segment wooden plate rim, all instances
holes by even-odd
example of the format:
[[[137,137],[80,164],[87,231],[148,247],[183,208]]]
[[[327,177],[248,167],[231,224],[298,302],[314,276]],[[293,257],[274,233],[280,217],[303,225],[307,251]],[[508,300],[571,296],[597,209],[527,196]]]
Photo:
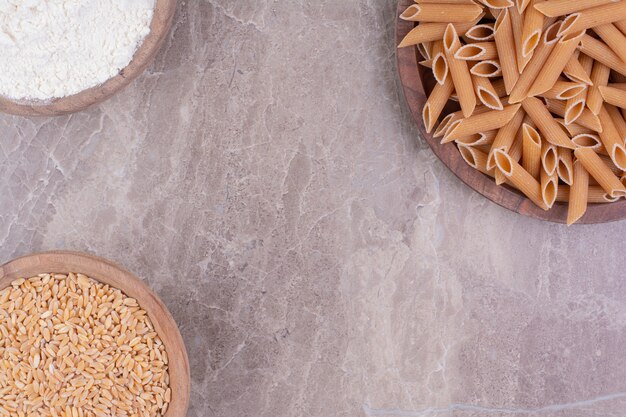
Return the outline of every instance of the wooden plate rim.
[[[559,223],[565,223],[567,218],[567,205],[558,203],[550,211],[545,211],[536,206],[527,198],[515,190],[505,187],[496,185],[492,179],[467,165],[454,144],[447,144],[443,145],[430,134],[426,133],[421,114],[424,105],[427,99],[424,86],[418,70],[417,52],[415,47],[396,48],[397,67],[406,102],[408,106],[422,138],[426,141],[437,156],[456,176],[473,189],[497,204],[512,211],[537,219]],[[585,215],[577,224],[593,224],[611,222],[626,219],[626,200],[614,203],[606,204],[591,204]],[[396,17],[396,46],[414,26],[413,22],[408,22]],[[405,8],[414,3],[412,0],[399,0],[396,16],[400,15]]]
[[[168,34],[172,24],[176,8],[177,0],[157,0],[151,26],[151,30],[135,53],[130,63],[119,74],[103,83],[71,96],[54,99],[48,102],[19,102],[0,95],[0,111],[10,114],[22,116],[54,116],[77,112],[104,101],[128,85],[144,71],[156,56]]]
[[[80,272],[120,289],[129,296],[135,298],[148,314],[164,344],[169,357],[170,386],[172,390],[172,400],[164,417],[185,417],[188,407],[191,387],[189,362],[184,342],[176,324],[168,309],[159,297],[140,279],[125,269],[106,259],[89,254],[78,252],[57,250],[32,254],[16,258],[0,266],[0,290],[8,287],[13,280],[46,272],[55,272],[59,273]]]

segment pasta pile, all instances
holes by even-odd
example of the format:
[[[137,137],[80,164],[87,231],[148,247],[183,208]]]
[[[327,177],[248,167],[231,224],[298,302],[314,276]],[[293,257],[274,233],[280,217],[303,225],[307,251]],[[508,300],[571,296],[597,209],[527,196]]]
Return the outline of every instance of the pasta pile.
[[[426,130],[444,143],[455,143],[464,159],[470,166],[495,179],[498,185],[505,183],[519,190],[541,209],[548,210],[558,201],[568,203],[567,224],[576,223],[585,213],[589,204],[614,202],[626,196],[626,0],[417,0],[400,15],[402,19],[418,23],[401,42],[399,47],[416,46],[424,59],[420,64],[432,69],[436,84],[423,109],[423,119]],[[443,112],[450,100],[458,102],[460,110],[449,114]]]

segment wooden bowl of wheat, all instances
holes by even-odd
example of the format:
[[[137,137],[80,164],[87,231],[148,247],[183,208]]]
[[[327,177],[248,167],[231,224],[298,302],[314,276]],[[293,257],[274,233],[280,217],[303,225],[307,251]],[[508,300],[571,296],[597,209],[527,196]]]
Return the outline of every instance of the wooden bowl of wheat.
[[[188,359],[182,338],[172,317],[163,303],[143,282],[129,272],[106,260],[91,255],[73,252],[56,251],[25,256],[11,261],[0,267],[0,389],[0,415],[37,415],[45,417],[116,416],[185,417],[190,391],[190,377]]]

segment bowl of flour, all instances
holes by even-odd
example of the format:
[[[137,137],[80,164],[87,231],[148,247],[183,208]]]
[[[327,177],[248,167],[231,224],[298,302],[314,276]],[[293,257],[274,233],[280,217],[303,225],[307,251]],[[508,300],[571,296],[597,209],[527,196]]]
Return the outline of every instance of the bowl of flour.
[[[59,115],[79,111],[108,98],[127,85],[145,70],[157,53],[171,27],[177,0],[0,0],[0,111],[20,115]]]

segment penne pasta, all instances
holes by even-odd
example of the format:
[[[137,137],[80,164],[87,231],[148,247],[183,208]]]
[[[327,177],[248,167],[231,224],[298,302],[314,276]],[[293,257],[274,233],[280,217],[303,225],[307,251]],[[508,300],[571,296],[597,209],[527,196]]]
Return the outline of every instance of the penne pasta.
[[[423,121],[426,128],[426,132],[430,133],[434,127],[444,108],[450,98],[451,95],[454,90],[454,86],[452,81],[449,77],[443,84],[436,84],[425,105],[422,112]]]
[[[573,36],[566,35],[559,40],[548,58],[549,65],[544,66],[537,76],[537,78],[528,92],[528,96],[535,96],[549,90],[555,84],[580,42],[583,36],[585,36],[585,31],[575,33]]]
[[[493,110],[503,110],[503,105],[499,97],[498,93],[495,89],[489,78],[474,76],[476,75],[472,75],[472,78],[476,96],[482,104],[489,108]]]
[[[626,143],[626,122],[621,113],[616,107],[609,104],[605,104],[604,108],[605,107],[608,113],[611,120],[616,128],[620,138]]]
[[[509,103],[518,103],[526,98],[531,87],[540,72],[545,65],[547,60],[558,41],[557,35],[559,24],[555,23],[546,30],[542,38],[542,42],[534,53],[532,58],[519,78],[515,86],[511,92],[509,99]]]
[[[474,146],[491,145],[493,142],[497,133],[497,129],[492,131],[478,133],[459,138],[454,141],[458,144],[469,146]]]
[[[626,64],[604,43],[594,38],[587,34],[582,39],[578,47],[580,51],[621,74],[626,75]]]
[[[575,150],[575,156],[589,173],[599,184],[610,197],[622,197],[626,196],[626,189],[619,179],[594,151],[588,148],[579,148]]]
[[[556,172],[549,174],[542,170],[540,174],[540,189],[541,197],[543,202],[548,208],[552,208],[556,201],[557,194],[559,186],[558,177]]]
[[[593,84],[589,88],[587,99],[587,107],[596,115],[598,115],[602,106],[603,100],[599,87],[607,85],[610,73],[610,68],[600,62],[596,61],[593,66],[590,78]]]
[[[442,40],[433,42],[432,52],[431,53],[433,57],[432,66],[433,74],[436,81],[440,84],[444,84],[448,77],[449,69]]]
[[[526,171],[505,152],[499,149],[495,150],[494,157],[497,168],[504,174],[508,181],[509,181],[535,204],[545,210],[549,209],[542,199],[540,183]]]
[[[444,136],[451,123],[455,120],[455,116],[454,114],[450,114],[446,116],[445,116],[434,131],[433,136],[434,138],[438,138]]]
[[[464,145],[460,145],[459,148],[461,155],[468,165],[475,169],[479,170],[482,173],[491,177],[495,176],[494,169],[489,170],[486,166],[487,154],[479,150],[474,147]]]
[[[524,57],[521,46],[523,41],[522,39],[523,35],[524,17],[517,7],[513,7],[509,9],[510,13],[513,37],[514,37],[515,48],[518,73],[522,73],[531,56]]]
[[[558,176],[564,183],[568,185],[572,185],[573,181],[574,174],[573,169],[573,155],[572,150],[564,148],[558,148],[557,155],[558,156],[557,171]]]
[[[458,138],[484,131],[499,129],[508,123],[522,106],[518,104],[516,105],[505,106],[503,110],[491,110],[484,113],[475,114],[468,118],[457,120],[452,122],[441,143],[450,142]]]
[[[573,181],[568,194],[569,202],[568,206],[567,225],[571,225],[578,221],[586,213],[589,196],[589,175],[583,165],[580,161],[576,161],[573,165],[574,174]]]
[[[595,134],[587,133],[580,133],[582,134],[574,135],[571,140],[577,147],[581,147],[590,148],[596,150],[600,149],[602,146],[599,136]]]
[[[581,117],[585,109],[587,93],[588,92],[584,91],[579,94],[571,98],[566,101],[564,117],[564,121],[566,125],[572,124]]]
[[[519,163],[522,156],[522,131],[521,127],[520,127],[510,148],[508,154],[512,160]],[[495,169],[495,181],[497,185],[501,185],[507,182],[507,178],[499,169]]]
[[[589,109],[584,109],[581,115],[576,121],[578,124],[588,128],[596,132],[602,132],[602,126],[598,117],[592,113]],[[565,117],[566,104],[562,101],[546,99],[546,106],[549,112],[553,113],[561,117]]]
[[[523,57],[528,57],[535,49],[539,44],[544,23],[544,15],[533,6],[541,1],[535,0],[531,0],[531,7],[526,12],[524,16],[524,22],[521,46],[522,54]]]
[[[558,165],[558,154],[557,147],[544,140],[542,143],[541,156],[541,167],[547,174],[551,175],[555,173],[557,169]]]
[[[612,203],[618,201],[620,197],[611,197],[599,186],[593,185],[588,186],[588,191],[587,202],[590,204],[603,204]],[[564,185],[559,188],[557,195],[557,202],[569,202],[570,198],[570,187]],[[588,181],[591,182],[591,177]]]
[[[447,27],[447,23],[421,23],[413,29],[403,38],[398,47],[400,48],[412,46],[422,43],[434,41],[443,39],[444,34]],[[455,28],[459,34],[464,34],[469,30],[474,27],[477,22],[483,17],[480,14],[479,17],[472,22],[464,23],[454,23]]]
[[[495,34],[495,41],[503,76],[507,94],[509,94],[515,85],[519,77],[515,52],[516,50],[510,15],[508,9],[503,9],[498,16],[494,26]]]
[[[478,18],[483,11],[481,7],[475,4],[446,4],[422,3],[410,5],[400,16],[401,19],[408,21],[446,23],[458,23],[471,22]]]
[[[546,16],[553,17],[563,16],[572,13],[578,12],[598,6],[615,2],[617,0],[549,0],[535,4],[535,8]]]
[[[541,95],[542,97],[551,99],[560,100],[567,100],[575,97],[582,93],[586,93],[587,87],[586,85],[582,83],[562,81],[557,81],[552,88]]]
[[[567,148],[574,149],[575,145],[571,141],[567,134],[563,131],[559,124],[555,120],[543,103],[537,98],[530,97],[521,102],[524,109],[536,125],[544,138],[549,142],[557,146],[561,146]]]
[[[592,83],[590,78],[591,70],[590,68],[588,72],[583,64],[583,61],[586,65],[589,61],[593,65],[594,60],[584,54],[580,54],[580,60],[576,55],[572,55],[568,62],[563,70],[563,74],[573,82],[582,83],[586,85],[591,85]]]
[[[498,149],[502,150],[505,152],[509,153],[511,147],[521,126],[525,116],[524,110],[520,108],[518,110],[507,124],[502,127],[498,132],[491,147],[488,157],[487,167],[490,169],[495,167],[494,152]]]
[[[499,61],[493,60],[488,60],[479,62],[473,65],[470,70],[471,74],[475,75],[479,77],[492,78],[501,76],[502,72]]]
[[[522,127],[522,167],[531,174],[534,178],[538,179],[541,169],[541,160],[542,140],[541,136],[537,130],[529,124],[524,123]]]
[[[475,25],[468,29],[464,36],[468,42],[482,42],[491,41],[495,39],[494,23],[487,23],[485,24],[481,24]]]
[[[600,120],[603,130],[599,135],[603,144],[614,164],[621,170],[626,170],[626,149],[624,145],[624,139],[620,135],[606,108],[603,105],[598,116]]]
[[[600,93],[602,99],[607,103],[621,108],[626,109],[626,91],[617,88],[606,86],[601,86],[597,89]]]
[[[495,42],[477,42],[464,45],[455,53],[455,58],[462,60],[469,61],[479,61],[490,60],[498,57],[498,54]]]
[[[464,116],[467,117],[471,116],[476,106],[476,98],[468,66],[466,62],[455,58],[454,55],[461,46],[459,38],[453,25],[449,24],[444,35],[443,43],[450,73]]]
[[[607,24],[594,27],[594,31],[606,44],[623,62],[626,62],[626,36],[613,24]]]
[[[574,34],[598,26],[626,19],[626,9],[621,1],[606,4],[590,8],[571,14],[565,18],[559,32],[560,37],[569,34]]]

